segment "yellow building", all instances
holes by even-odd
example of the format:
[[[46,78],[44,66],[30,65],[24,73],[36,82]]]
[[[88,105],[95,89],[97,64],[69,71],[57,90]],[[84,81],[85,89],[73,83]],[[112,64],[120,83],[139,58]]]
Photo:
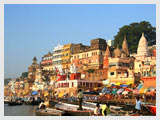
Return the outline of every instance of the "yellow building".
[[[74,44],[71,43],[69,44],[67,44],[63,46],[62,51],[62,67],[64,70],[69,69],[71,61],[70,58],[71,58],[72,50],[72,45]]]

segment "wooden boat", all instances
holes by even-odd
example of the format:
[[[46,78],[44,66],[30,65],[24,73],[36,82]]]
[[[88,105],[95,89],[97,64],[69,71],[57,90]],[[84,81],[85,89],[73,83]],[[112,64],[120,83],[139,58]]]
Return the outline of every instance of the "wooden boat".
[[[36,108],[35,112],[36,116],[61,116],[65,113],[64,112],[56,109],[46,108],[47,109],[42,109]]]
[[[8,100],[4,100],[4,104],[7,104],[11,101]]]
[[[38,101],[25,101],[24,103],[27,105],[39,105],[41,103]]]
[[[67,116],[89,116],[93,115],[94,108],[85,106],[84,105],[82,106],[83,110],[78,110],[78,107],[80,106],[66,103],[59,102],[59,103],[55,105],[55,108],[59,110],[61,110],[65,112],[64,115]]]
[[[24,103],[22,102],[18,102],[14,101],[10,102],[12,101],[8,102],[8,105],[11,106],[22,105]]]

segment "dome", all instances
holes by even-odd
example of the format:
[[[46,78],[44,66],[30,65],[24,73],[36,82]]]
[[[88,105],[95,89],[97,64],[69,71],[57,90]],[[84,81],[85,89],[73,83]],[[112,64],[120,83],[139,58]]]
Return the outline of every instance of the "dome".
[[[114,52],[114,57],[121,57],[121,51],[118,47],[118,44],[117,47],[114,51],[113,54]]]
[[[142,35],[139,41],[137,52],[137,56],[148,56],[149,55],[148,48],[148,44],[146,39],[144,35],[144,33],[142,33]]]

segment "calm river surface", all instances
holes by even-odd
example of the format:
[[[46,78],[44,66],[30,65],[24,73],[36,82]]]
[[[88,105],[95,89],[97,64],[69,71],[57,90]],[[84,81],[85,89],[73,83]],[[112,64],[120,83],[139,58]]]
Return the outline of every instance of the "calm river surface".
[[[8,104],[4,104],[4,116],[35,116],[35,110],[37,106],[26,105],[14,106],[8,106]]]

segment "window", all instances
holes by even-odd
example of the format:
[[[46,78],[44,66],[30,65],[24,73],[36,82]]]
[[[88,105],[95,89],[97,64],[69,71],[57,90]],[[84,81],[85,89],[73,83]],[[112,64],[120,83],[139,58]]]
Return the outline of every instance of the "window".
[[[118,72],[118,74],[121,74],[121,72]]]
[[[89,87],[89,83],[86,83],[86,87]]]
[[[72,81],[72,87],[74,87],[74,83]]]
[[[113,74],[114,76],[114,72],[110,72],[111,77]]]
[[[85,82],[83,82],[83,87],[85,87]]]
[[[141,64],[139,64],[139,67],[141,67]]]

